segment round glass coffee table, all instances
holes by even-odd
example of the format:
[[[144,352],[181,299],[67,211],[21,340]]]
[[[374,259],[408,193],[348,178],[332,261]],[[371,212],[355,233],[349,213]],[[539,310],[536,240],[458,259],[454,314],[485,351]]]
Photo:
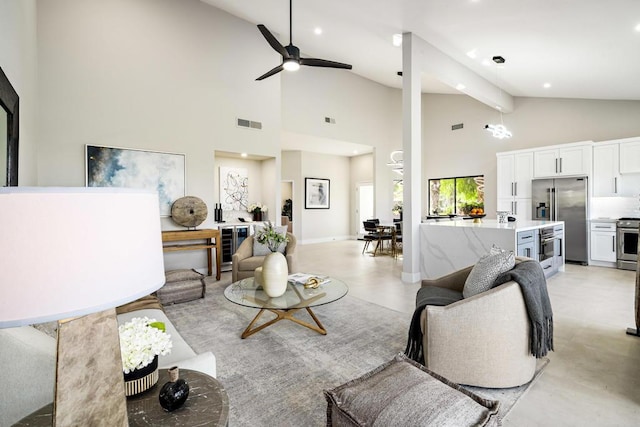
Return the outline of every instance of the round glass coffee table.
[[[273,298],[266,295],[262,288],[256,285],[253,278],[247,278],[231,284],[225,289],[224,294],[229,301],[247,307],[259,309],[258,313],[240,336],[244,339],[255,333],[284,319],[289,320],[315,331],[323,335],[328,333],[311,308],[335,302],[346,295],[348,291],[347,285],[340,280],[334,278],[315,289],[308,289],[303,286],[289,282],[285,293],[281,297]],[[275,314],[276,318],[258,326],[254,325],[266,310]],[[315,325],[295,317],[294,314],[301,310],[306,310],[313,320]]]

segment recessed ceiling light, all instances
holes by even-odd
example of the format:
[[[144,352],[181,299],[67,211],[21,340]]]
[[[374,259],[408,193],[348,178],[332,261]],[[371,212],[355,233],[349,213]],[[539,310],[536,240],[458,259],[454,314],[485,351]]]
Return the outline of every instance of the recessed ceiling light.
[[[640,24],[638,24],[634,27],[635,31],[640,32]]]
[[[551,87],[551,83],[546,82],[546,83],[543,84],[544,89],[545,88],[549,88]]]
[[[474,59],[477,57],[477,49],[474,49],[467,52],[466,51],[466,55],[471,58]]]
[[[399,47],[402,45],[402,34],[393,34],[392,38],[392,42],[394,46]]]
[[[464,90],[467,87],[463,84],[460,83],[456,85],[456,89],[460,91]]]
[[[245,158],[249,155],[247,153],[243,152],[242,154],[241,152],[241,157]]]
[[[486,66],[490,66],[492,63],[492,61],[490,59],[486,58],[482,60],[482,65]]]
[[[358,154],[358,150],[353,150],[353,154]]]
[[[495,107],[498,111],[502,111],[502,107],[498,105],[495,106]]]
[[[314,33],[317,35],[321,35],[323,31],[322,28],[318,27],[317,26],[314,30]]]

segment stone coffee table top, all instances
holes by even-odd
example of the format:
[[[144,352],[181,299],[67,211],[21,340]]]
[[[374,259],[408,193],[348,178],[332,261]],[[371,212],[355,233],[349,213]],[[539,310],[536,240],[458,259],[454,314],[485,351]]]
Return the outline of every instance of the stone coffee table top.
[[[188,398],[183,406],[171,412],[165,411],[160,405],[158,397],[160,389],[169,380],[168,369],[160,369],[158,383],[150,389],[138,395],[127,398],[127,409],[129,426],[228,426],[229,404],[227,393],[221,383],[214,378],[201,372],[187,369],[180,369],[178,376],[188,382],[190,389]],[[52,426],[53,404],[49,404],[18,422],[14,426]]]

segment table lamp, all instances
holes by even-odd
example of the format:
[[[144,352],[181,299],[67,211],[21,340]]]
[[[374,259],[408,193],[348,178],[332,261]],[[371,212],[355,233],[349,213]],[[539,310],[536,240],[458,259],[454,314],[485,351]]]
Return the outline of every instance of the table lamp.
[[[115,307],[147,295],[161,287],[165,280],[157,193],[143,190],[104,188],[0,187],[0,329],[58,320],[58,335],[54,408],[54,426],[99,425],[128,426],[121,357]]]

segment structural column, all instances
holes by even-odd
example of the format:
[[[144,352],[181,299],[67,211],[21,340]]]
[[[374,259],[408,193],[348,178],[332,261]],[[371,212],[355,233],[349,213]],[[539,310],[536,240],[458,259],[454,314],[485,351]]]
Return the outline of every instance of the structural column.
[[[421,208],[422,204],[421,193],[422,176],[421,131],[421,74],[417,51],[416,38],[412,33],[403,33],[403,81],[402,104],[403,130],[403,240],[403,250],[404,256],[402,278],[403,282],[410,283],[418,282],[421,278],[420,257],[419,225],[421,221]]]

